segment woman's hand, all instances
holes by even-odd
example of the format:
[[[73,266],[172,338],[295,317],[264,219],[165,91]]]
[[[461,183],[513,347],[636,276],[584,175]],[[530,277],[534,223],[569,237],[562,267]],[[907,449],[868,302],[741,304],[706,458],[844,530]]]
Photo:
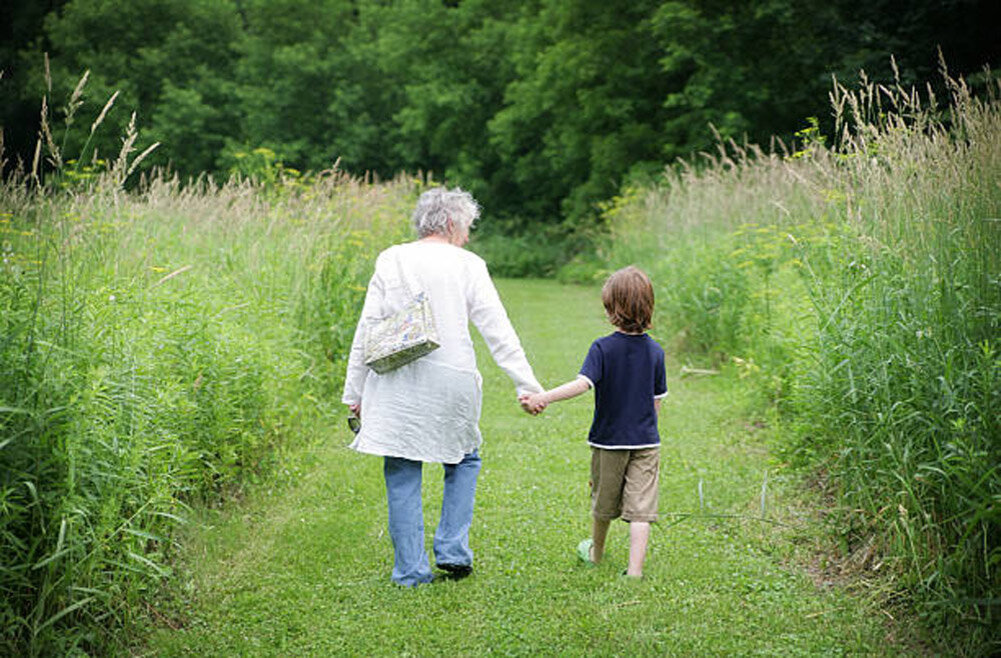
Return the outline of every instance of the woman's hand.
[[[349,409],[349,411],[360,419],[361,417],[361,403],[351,404],[347,405]]]

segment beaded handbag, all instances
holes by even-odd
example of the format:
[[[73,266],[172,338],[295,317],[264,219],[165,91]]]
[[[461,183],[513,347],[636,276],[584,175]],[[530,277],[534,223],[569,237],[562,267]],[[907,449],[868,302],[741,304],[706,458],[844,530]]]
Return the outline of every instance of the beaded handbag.
[[[413,296],[406,281],[401,263],[397,257],[397,264],[407,297],[411,299],[400,311],[371,323],[366,334],[364,350],[364,363],[377,373],[382,374],[394,370],[423,356],[440,347],[428,297],[423,291]]]

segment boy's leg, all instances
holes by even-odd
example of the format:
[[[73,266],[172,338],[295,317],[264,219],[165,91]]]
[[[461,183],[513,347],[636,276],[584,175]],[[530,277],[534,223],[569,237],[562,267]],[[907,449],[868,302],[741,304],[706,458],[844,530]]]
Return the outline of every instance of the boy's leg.
[[[659,448],[650,448],[631,451],[629,463],[626,469],[623,491],[623,519],[630,522],[630,554],[627,575],[641,577],[648,547],[650,532],[650,523],[657,520],[659,473]]]
[[[592,513],[593,524],[592,533],[591,562],[598,562],[603,558],[606,537],[612,519],[619,517],[622,510],[622,493],[625,471],[629,458],[629,450],[609,450],[592,447],[591,477]]]
[[[604,551],[605,542],[610,524],[610,520],[593,518],[593,520],[591,560],[596,563],[601,561]]]
[[[393,543],[395,556],[392,580],[398,584],[406,586],[414,586],[431,581],[432,575],[427,555],[424,548],[424,528],[421,495],[422,462],[393,457],[384,457],[384,475],[386,483],[389,518],[389,530]]]
[[[641,577],[647,549],[651,526],[649,522],[634,521],[630,523],[630,544],[629,559],[627,571],[627,576]]]
[[[444,488],[441,515],[434,539],[434,551],[437,564],[462,567],[471,566],[473,558],[473,553],[469,545],[469,532],[472,522],[476,485],[482,462],[476,450],[468,454],[457,464],[444,464]]]

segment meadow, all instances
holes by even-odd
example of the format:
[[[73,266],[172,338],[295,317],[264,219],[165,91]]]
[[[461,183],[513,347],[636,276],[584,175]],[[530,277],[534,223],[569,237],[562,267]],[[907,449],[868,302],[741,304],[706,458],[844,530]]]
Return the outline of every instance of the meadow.
[[[717,655],[902,655],[916,649],[914,630],[879,613],[876,599],[854,596],[805,569],[816,543],[812,512],[797,496],[789,466],[776,461],[768,450],[775,432],[745,415],[750,392],[734,369],[717,376],[679,376],[681,364],[672,358],[668,364],[670,393],[662,410],[661,522],[655,527],[642,582],[621,578],[629,548],[625,524],[611,527],[608,558],[594,570],[579,563],[574,548],[589,532],[588,449],[584,440],[593,408],[587,397],[549,407],[540,417],[529,417],[518,406],[510,379],[492,363],[483,343],[477,339],[478,361],[484,377],[483,462],[471,539],[476,569],[470,578],[406,591],[391,583],[392,548],[386,529],[386,507],[380,460],[345,448],[352,438],[344,422],[323,429],[324,439],[301,452],[290,468],[299,475],[290,484],[257,491],[235,508],[206,511],[184,536],[179,583],[155,604],[163,618],[143,649],[155,656],[500,655],[512,656]],[[543,280],[497,280],[498,288],[540,381],[551,386],[573,377],[592,339],[609,331],[596,286],[569,286]],[[431,463],[424,468],[425,522],[429,536],[437,522],[442,492],[442,468]]]
[[[0,272],[0,380],[0,461],[0,579],[3,652],[43,655],[97,652],[143,611],[144,600],[172,575],[171,556],[176,528],[184,524],[193,506],[224,504],[239,497],[248,484],[273,477],[283,455],[315,436],[314,428],[339,411],[335,390],[354,329],[353,320],[378,246],[402,238],[416,180],[401,179],[374,186],[333,172],[297,188],[298,178],[269,191],[246,182],[215,186],[209,180],[187,186],[165,176],[142,183],[140,192],[123,192],[114,173],[70,166],[53,191],[11,180],[0,191],[3,262]]]
[[[581,574],[568,549],[587,527],[580,434],[587,425],[586,403],[550,409],[542,419],[522,417],[497,373],[487,366],[486,463],[478,506],[478,572],[470,581],[403,595],[386,584],[387,545],[376,465],[348,452],[339,395],[345,356],[374,257],[384,246],[410,238],[406,220],[425,179],[359,180],[333,170],[310,176],[281,168],[265,150],[248,154],[247,174],[224,183],[140,172],[128,136],[115,162],[74,163],[49,138],[44,146],[57,168],[42,181],[36,165],[0,183],[0,623],[4,629],[0,651],[20,655],[184,654],[377,652],[419,654],[488,648],[498,653],[613,653],[629,638],[645,653],[887,654],[950,650],[972,656],[997,651],[1001,552],[1001,354],[1001,112],[996,91],[974,98],[961,80],[946,79],[945,98],[872,83],[831,93],[838,131],[823,136],[815,123],[786,151],[725,142],[698,162],[677,164],[651,186],[627,188],[603,208],[604,234],[555,276],[565,282],[501,281],[501,292],[545,384],[571,377],[589,340],[604,331],[594,283],[618,266],[634,262],[650,272],[659,293],[656,335],[672,356],[669,384],[676,394],[665,415],[664,521],[655,533],[650,576],[633,591],[618,580],[614,565]],[[436,479],[428,468],[428,522],[433,525]]]

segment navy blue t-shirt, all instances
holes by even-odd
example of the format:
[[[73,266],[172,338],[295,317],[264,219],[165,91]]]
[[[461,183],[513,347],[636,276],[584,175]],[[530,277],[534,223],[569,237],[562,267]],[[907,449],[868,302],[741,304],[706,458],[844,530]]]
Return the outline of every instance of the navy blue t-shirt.
[[[618,332],[593,341],[580,372],[593,385],[595,393],[595,412],[587,443],[593,446],[608,449],[633,449],[658,446],[660,442],[654,400],[667,394],[664,352],[657,342],[645,334],[632,335]]]

